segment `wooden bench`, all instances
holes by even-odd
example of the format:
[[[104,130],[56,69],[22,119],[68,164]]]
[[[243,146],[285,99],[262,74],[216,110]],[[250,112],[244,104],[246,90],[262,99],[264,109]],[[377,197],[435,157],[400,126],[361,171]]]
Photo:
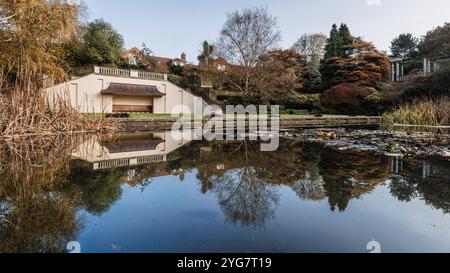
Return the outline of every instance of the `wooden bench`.
[[[134,113],[138,112],[143,113],[153,113],[153,106],[149,106],[125,105],[113,105],[113,112],[116,113]]]

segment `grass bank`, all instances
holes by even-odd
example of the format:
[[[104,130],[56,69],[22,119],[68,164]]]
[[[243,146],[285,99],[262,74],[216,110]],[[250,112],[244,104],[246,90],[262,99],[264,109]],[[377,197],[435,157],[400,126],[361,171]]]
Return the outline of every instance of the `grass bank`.
[[[402,125],[402,126],[420,129],[432,128],[436,128],[450,126],[450,97],[438,97],[440,98],[418,100],[411,102],[401,104],[389,112],[385,113],[382,117],[382,124],[385,126],[397,126]]]

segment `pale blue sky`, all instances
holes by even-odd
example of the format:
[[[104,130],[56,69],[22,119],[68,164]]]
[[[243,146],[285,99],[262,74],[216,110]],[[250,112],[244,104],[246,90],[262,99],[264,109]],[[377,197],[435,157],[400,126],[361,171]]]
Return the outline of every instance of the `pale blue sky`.
[[[353,35],[363,37],[367,40],[374,42],[377,47],[382,50],[388,50],[391,40],[397,35],[404,32],[410,32],[418,36],[424,35],[426,31],[450,21],[450,0],[126,0],[84,0],[89,8],[89,20],[102,18],[111,23],[124,37],[127,48],[141,45],[143,41],[153,50],[155,55],[170,57],[179,57],[182,51],[187,53],[189,61],[195,62],[203,40],[216,41],[219,32],[225,21],[227,13],[249,7],[259,6],[267,6],[270,13],[278,18],[283,40],[280,45],[284,48],[289,48],[302,33],[313,32],[321,32],[328,34],[332,24],[343,22],[348,24]]]

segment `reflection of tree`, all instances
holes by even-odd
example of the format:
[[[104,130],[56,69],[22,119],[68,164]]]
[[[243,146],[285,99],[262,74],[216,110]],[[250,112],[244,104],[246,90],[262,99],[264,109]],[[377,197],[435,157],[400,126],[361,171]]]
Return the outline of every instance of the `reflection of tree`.
[[[326,197],[326,193],[324,187],[324,182],[320,173],[319,164],[321,160],[321,153],[323,148],[317,145],[310,144],[305,146],[300,156],[304,171],[304,175],[300,176],[297,181],[292,187],[293,191],[296,192],[300,199],[305,200],[309,200],[318,201],[322,200]]]
[[[77,161],[73,161],[71,164],[71,171],[67,178],[67,183],[64,183],[61,190],[67,193],[71,192],[76,198],[78,205],[90,213],[98,215],[108,211],[122,196],[122,185],[124,176],[126,171],[122,169],[118,169],[94,171],[91,166],[87,166],[83,162]]]
[[[307,172],[304,178],[299,180],[292,186],[292,190],[298,195],[300,199],[305,200],[322,201],[326,196],[324,185],[324,181],[319,177],[315,176],[315,172]]]
[[[416,198],[422,199],[429,205],[441,210],[445,213],[450,213],[450,185],[449,181],[450,173],[450,165],[448,162],[440,161],[435,161],[427,162],[426,167],[422,161],[406,160],[401,174],[392,176],[391,178],[390,189],[392,195],[401,201],[408,202]],[[430,176],[424,177],[423,172],[424,172],[423,168],[428,168],[431,172]]]
[[[197,178],[202,182],[202,192],[214,191],[229,220],[233,222],[241,221],[245,225],[263,226],[265,222],[257,219],[270,219],[278,199],[275,185],[288,185],[303,200],[321,201],[327,197],[333,211],[337,208],[342,211],[346,209],[350,200],[361,196],[372,191],[380,183],[386,181],[389,174],[389,165],[384,157],[361,152],[337,152],[326,149],[319,145],[284,139],[276,152],[261,152],[258,142],[240,142],[236,141],[203,143],[203,150],[198,143],[196,149],[179,150],[174,158],[185,158],[182,163],[184,168],[197,168],[198,172]]]
[[[3,213],[4,220],[0,222],[0,252],[63,252],[67,243],[73,239],[81,227],[81,223],[76,214],[77,209],[67,200],[60,196],[53,196],[49,194],[40,194],[20,205],[2,203],[8,207]]]
[[[364,194],[370,192],[379,184],[386,181],[389,175],[389,166],[385,157],[377,155],[361,152],[335,152],[328,150],[324,150],[322,154],[322,159],[320,163],[321,174],[325,183],[325,187],[332,212],[337,208],[343,212],[348,206],[350,200],[354,198],[359,198]]]
[[[413,184],[409,182],[403,177],[399,175],[395,175],[390,178],[391,182],[389,186],[391,194],[395,197],[400,201],[405,202],[409,202],[418,197],[416,189],[416,185]]]
[[[216,194],[220,204],[228,220],[233,223],[239,222],[245,226],[251,226],[259,228],[264,227],[266,221],[274,216],[274,209],[278,203],[279,197],[273,185],[268,184],[266,181],[260,179],[256,169],[252,167],[245,167],[241,169],[227,171],[222,177],[213,177],[213,190]]]
[[[244,225],[249,226],[262,227],[273,215],[279,199],[276,185],[294,185],[300,176],[304,176],[304,170],[298,154],[302,147],[294,142],[284,142],[278,152],[270,153],[260,151],[260,144],[256,142],[245,142],[231,141],[232,142],[211,143],[207,144],[210,149],[204,149],[196,160],[189,157],[190,163],[198,169],[198,178],[202,183],[202,193],[211,190],[216,194],[228,220],[234,223],[239,222]]]
[[[63,193],[56,190],[67,173],[67,165],[70,158],[70,152],[75,140],[71,139],[38,139],[30,141],[20,141],[0,146],[0,200],[0,252],[64,252],[66,243],[74,238],[82,226],[83,220],[77,217],[77,208],[74,204],[74,199],[66,198]]]

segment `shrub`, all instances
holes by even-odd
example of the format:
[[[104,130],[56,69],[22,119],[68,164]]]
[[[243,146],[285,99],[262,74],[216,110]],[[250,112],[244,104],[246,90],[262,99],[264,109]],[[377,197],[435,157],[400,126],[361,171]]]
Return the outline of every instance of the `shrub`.
[[[325,106],[334,108],[342,112],[352,113],[359,112],[361,106],[366,98],[370,95],[374,94],[376,91],[374,88],[364,87],[354,84],[343,83],[335,86],[324,92],[321,96],[321,103]]]
[[[444,96],[450,94],[450,68],[446,68],[433,74],[428,78],[420,81],[416,81],[415,83],[404,88],[402,98],[402,100],[408,101],[412,101],[420,98]]]
[[[310,111],[321,110],[322,106],[320,100],[320,94],[297,94],[299,95],[294,95],[284,99],[272,99],[270,102],[271,104],[280,105],[284,107],[285,109],[300,110],[306,110]]]

